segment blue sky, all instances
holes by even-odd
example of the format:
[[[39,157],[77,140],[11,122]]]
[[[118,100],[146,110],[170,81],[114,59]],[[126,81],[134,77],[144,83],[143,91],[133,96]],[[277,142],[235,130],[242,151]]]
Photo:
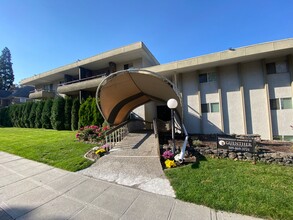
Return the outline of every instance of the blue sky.
[[[293,0],[287,0],[156,0],[26,0],[0,0],[1,9],[0,18],[0,50],[7,46],[11,52],[16,84],[22,79],[74,62],[78,59],[82,59],[119,47],[140,41],[144,42],[160,63],[165,63],[220,51],[233,47],[239,47],[264,42],[293,37]]]

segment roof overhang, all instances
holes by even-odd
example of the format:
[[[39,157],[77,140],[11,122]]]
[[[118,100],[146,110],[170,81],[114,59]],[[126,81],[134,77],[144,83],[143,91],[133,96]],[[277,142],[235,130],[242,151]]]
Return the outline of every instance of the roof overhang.
[[[55,81],[63,80],[65,74],[75,76],[79,74],[79,67],[81,67],[92,70],[96,70],[108,67],[110,62],[119,63],[129,62],[129,61],[138,59],[143,58],[147,60],[154,65],[158,65],[159,63],[157,60],[148,49],[143,42],[138,42],[133,44],[122,47],[108,51],[86,59],[76,61],[76,62],[54,69],[34,76],[32,77],[21,80],[20,85],[33,85],[40,84],[51,83]]]
[[[147,68],[150,71],[158,73],[163,75],[167,77],[173,75],[177,73],[181,73],[188,72],[221,66],[238,63],[244,63],[262,59],[268,59],[282,56],[286,56],[293,53],[293,38],[259,44],[238,48],[233,49],[201,56],[160,65],[154,66]]]
[[[126,71],[120,71],[112,74],[105,78],[98,87],[96,94],[100,111],[107,122],[112,125],[117,125],[127,120],[127,118],[131,111],[144,104],[151,101],[157,101],[165,103],[171,98],[177,99],[178,105],[176,109],[177,115],[182,119],[182,102],[179,94],[175,86],[167,79],[153,72],[137,70],[128,70]]]

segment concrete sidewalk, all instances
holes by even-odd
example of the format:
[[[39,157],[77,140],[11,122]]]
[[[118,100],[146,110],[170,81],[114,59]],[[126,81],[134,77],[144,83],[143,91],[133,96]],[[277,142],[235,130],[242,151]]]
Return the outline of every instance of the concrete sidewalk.
[[[107,219],[181,219],[215,220],[217,219],[250,220],[256,219],[256,218],[223,212],[217,212],[209,208],[180,201],[171,197],[158,195],[127,187],[118,185],[111,183],[90,178],[79,174],[62,170],[40,163],[2,152],[0,152],[0,220],[20,219],[39,220],[55,220],[72,219],[76,220]]]

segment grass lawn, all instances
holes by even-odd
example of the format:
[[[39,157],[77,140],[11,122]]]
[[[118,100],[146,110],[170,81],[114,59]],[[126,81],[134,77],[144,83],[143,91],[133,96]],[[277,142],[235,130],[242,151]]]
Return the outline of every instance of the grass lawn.
[[[15,128],[0,128],[0,151],[4,151],[10,153],[26,158],[48,164],[49,165],[70,171],[77,171],[85,168],[91,165],[93,163],[82,156],[94,145],[85,144],[75,141],[75,136],[76,132],[70,131],[61,131],[41,129]]]
[[[207,206],[215,209],[272,219],[293,219],[293,167],[287,167],[275,165],[269,165],[258,163],[254,165],[248,162],[244,162],[221,159],[209,159],[202,161],[198,164],[189,165],[184,167],[170,169],[165,171],[176,193],[177,198],[186,201]]]

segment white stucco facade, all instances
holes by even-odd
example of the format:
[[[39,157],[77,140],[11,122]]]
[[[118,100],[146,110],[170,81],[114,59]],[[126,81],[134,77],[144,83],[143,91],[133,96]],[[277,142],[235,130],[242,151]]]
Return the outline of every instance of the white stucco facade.
[[[78,66],[94,69],[103,68],[100,64],[115,61],[117,70],[125,69],[126,63],[132,68],[141,68],[166,77],[173,82],[178,89],[182,99],[183,115],[183,121],[189,133],[194,134],[212,134],[216,133],[239,134],[259,134],[264,139],[293,139],[293,129],[289,126],[293,124],[293,108],[292,104],[293,90],[293,39],[285,39],[283,40],[242,47],[165,64],[159,64],[158,62],[142,42],[120,48],[80,61]],[[68,85],[68,91],[58,86],[62,73],[75,75],[73,69],[78,67],[75,63],[23,80],[22,84],[29,85],[34,84],[36,88],[41,87],[45,84],[53,84],[53,90],[62,91],[61,94],[72,95],[83,82],[76,83],[76,86]],[[134,110],[137,115],[143,119],[149,121],[159,116],[158,112],[166,103],[152,101]],[[94,90],[95,85],[89,89]]]

